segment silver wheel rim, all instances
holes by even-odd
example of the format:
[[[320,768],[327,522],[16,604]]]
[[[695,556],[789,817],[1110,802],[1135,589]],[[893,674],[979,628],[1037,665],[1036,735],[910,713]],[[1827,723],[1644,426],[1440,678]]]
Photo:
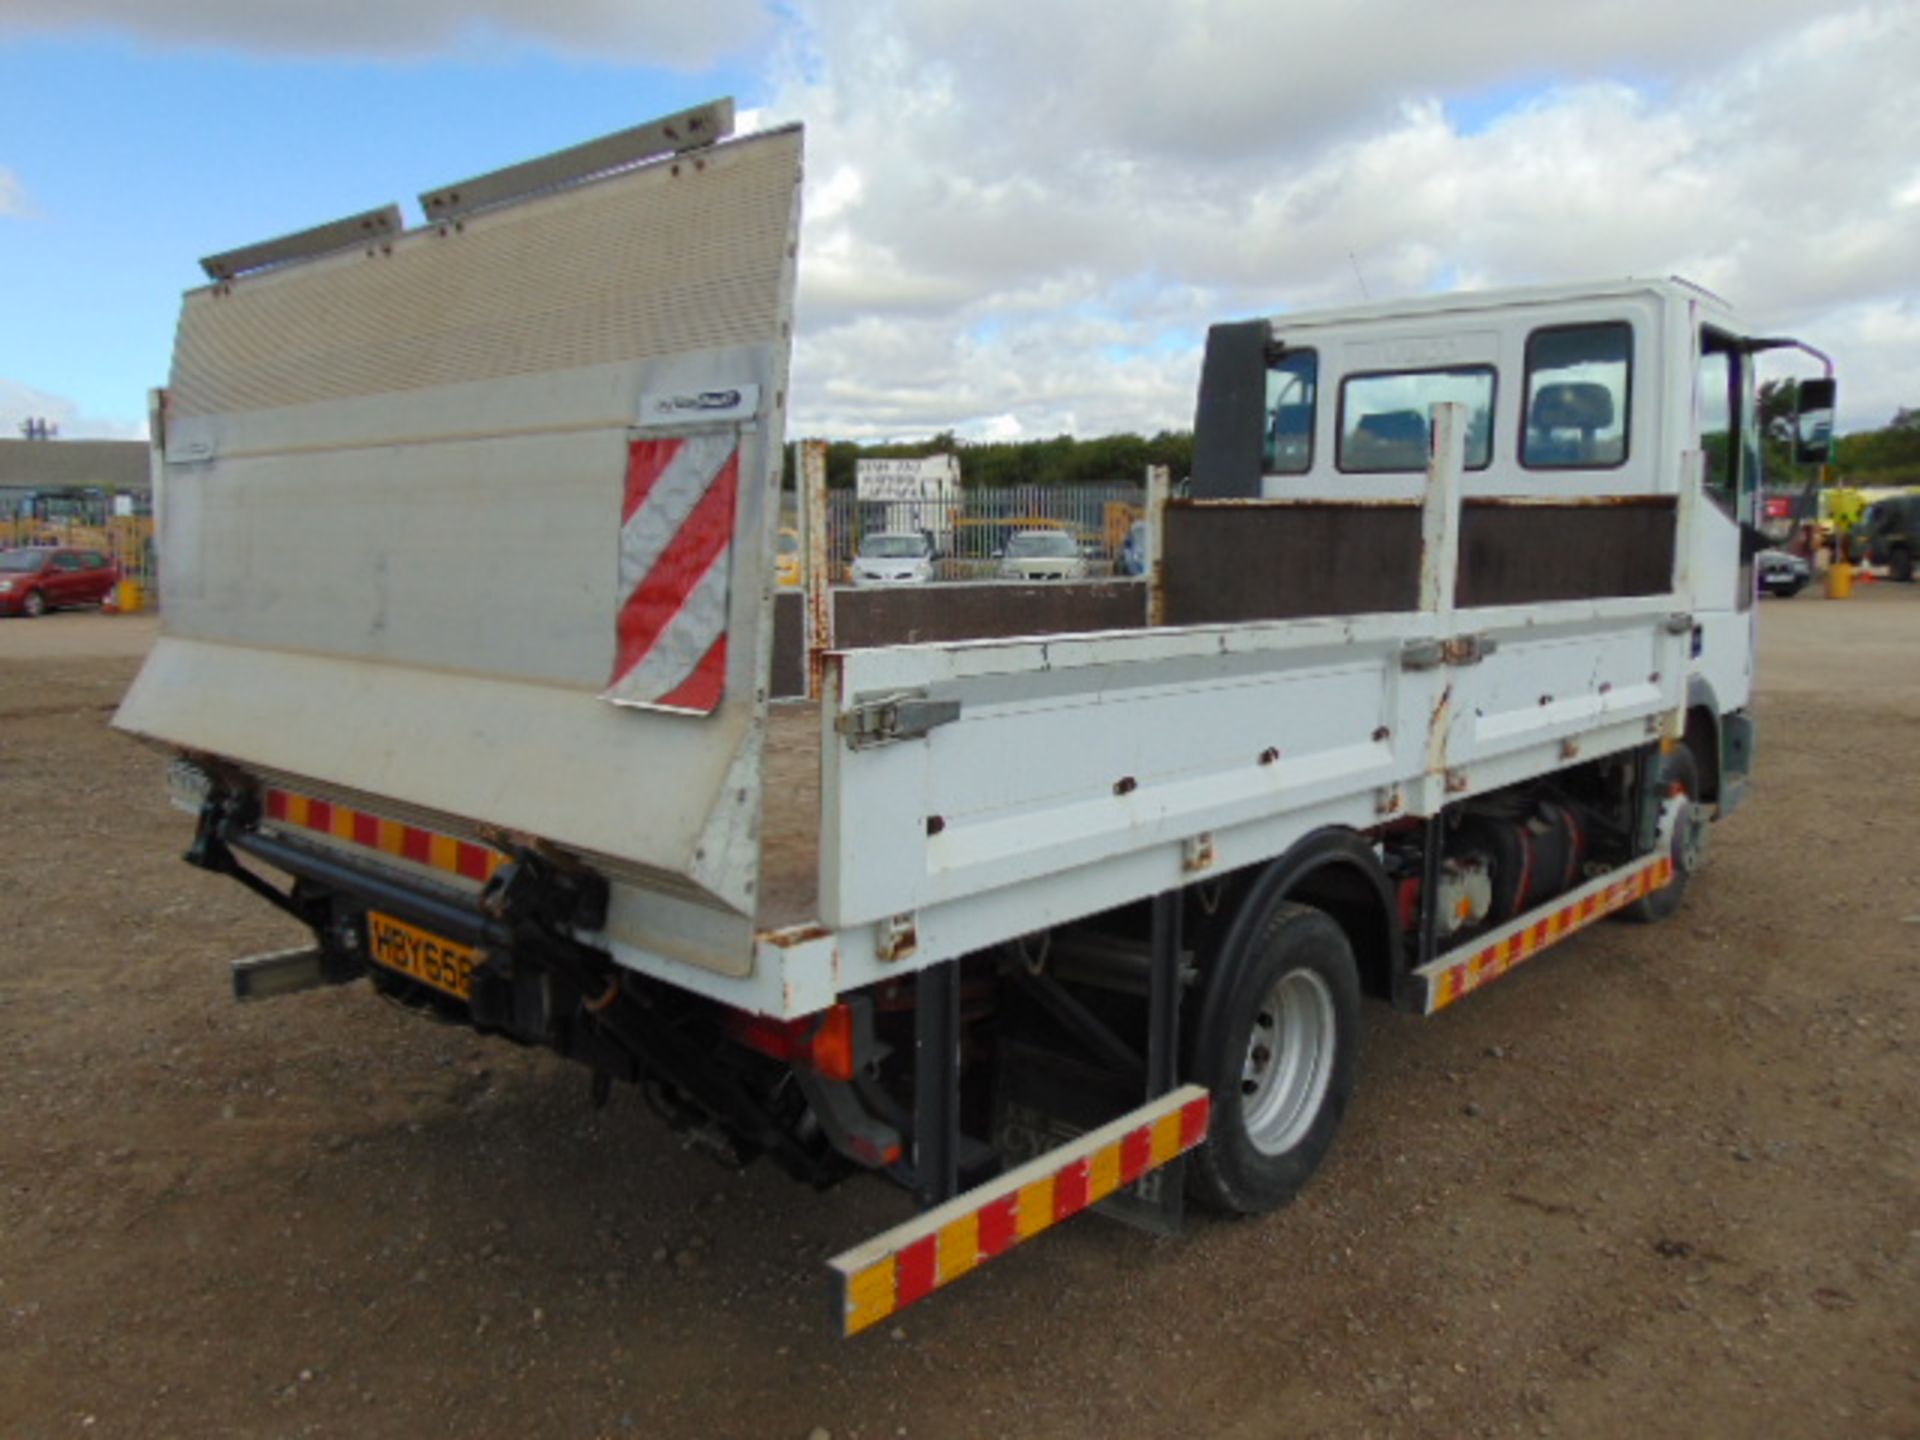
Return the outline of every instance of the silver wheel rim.
[[[1704,812],[1682,791],[1668,797],[1664,822],[1672,827],[1671,857],[1676,870],[1681,874],[1689,876],[1697,872],[1704,864],[1708,842],[1708,823]]]
[[[29,615],[37,616],[43,613],[45,608],[44,598],[37,591],[27,596],[23,606]]]
[[[1284,973],[1263,997],[1252,1028],[1241,1081],[1243,1121],[1248,1138],[1256,1150],[1269,1155],[1282,1154],[1300,1142],[1316,1118],[1329,1086],[1335,1045],[1335,1008],[1329,985],[1313,970],[1299,969]]]

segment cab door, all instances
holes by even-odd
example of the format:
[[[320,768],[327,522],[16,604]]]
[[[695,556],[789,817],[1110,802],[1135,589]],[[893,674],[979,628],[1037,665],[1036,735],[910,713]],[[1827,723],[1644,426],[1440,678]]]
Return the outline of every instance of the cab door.
[[[1742,536],[1755,525],[1760,463],[1757,422],[1752,385],[1753,362],[1736,337],[1706,325],[1699,329],[1694,368],[1694,445],[1702,452],[1701,501],[1696,507],[1692,540],[1695,611],[1693,670],[1707,679],[1722,710],[1744,707],[1751,693],[1752,625],[1755,585],[1752,557],[1743,553]]]

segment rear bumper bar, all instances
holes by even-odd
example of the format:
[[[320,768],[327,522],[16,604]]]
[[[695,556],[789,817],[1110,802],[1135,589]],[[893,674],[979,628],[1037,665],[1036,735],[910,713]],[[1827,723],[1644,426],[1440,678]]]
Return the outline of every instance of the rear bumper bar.
[[[298,878],[364,902],[369,906],[466,945],[510,945],[513,939],[507,927],[472,905],[424,889],[230,822],[221,837],[230,847]]]

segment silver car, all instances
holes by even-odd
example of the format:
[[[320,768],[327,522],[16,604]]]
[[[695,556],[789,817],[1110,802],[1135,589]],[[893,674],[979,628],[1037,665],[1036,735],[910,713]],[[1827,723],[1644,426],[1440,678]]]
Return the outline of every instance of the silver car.
[[[854,585],[863,587],[899,584],[926,584],[933,578],[934,552],[931,541],[924,533],[912,532],[869,533],[862,541],[852,567]]]
[[[1009,541],[1002,555],[997,575],[1004,580],[1083,580],[1088,574],[1087,563],[1072,535],[1063,530],[1030,530],[1017,533]]]

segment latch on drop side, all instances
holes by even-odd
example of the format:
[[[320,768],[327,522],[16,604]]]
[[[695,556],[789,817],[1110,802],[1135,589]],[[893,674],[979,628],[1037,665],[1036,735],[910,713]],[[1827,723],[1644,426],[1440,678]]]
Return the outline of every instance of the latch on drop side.
[[[1420,670],[1436,668],[1442,665],[1459,666],[1476,664],[1498,649],[1498,642],[1490,636],[1478,634],[1466,634],[1443,640],[1434,639],[1411,642],[1404,646],[1401,653],[1401,665],[1404,670]]]
[[[961,712],[960,700],[931,700],[923,689],[857,697],[853,706],[835,718],[835,731],[847,739],[850,748],[860,750],[926,736],[933,729],[957,720]]]

